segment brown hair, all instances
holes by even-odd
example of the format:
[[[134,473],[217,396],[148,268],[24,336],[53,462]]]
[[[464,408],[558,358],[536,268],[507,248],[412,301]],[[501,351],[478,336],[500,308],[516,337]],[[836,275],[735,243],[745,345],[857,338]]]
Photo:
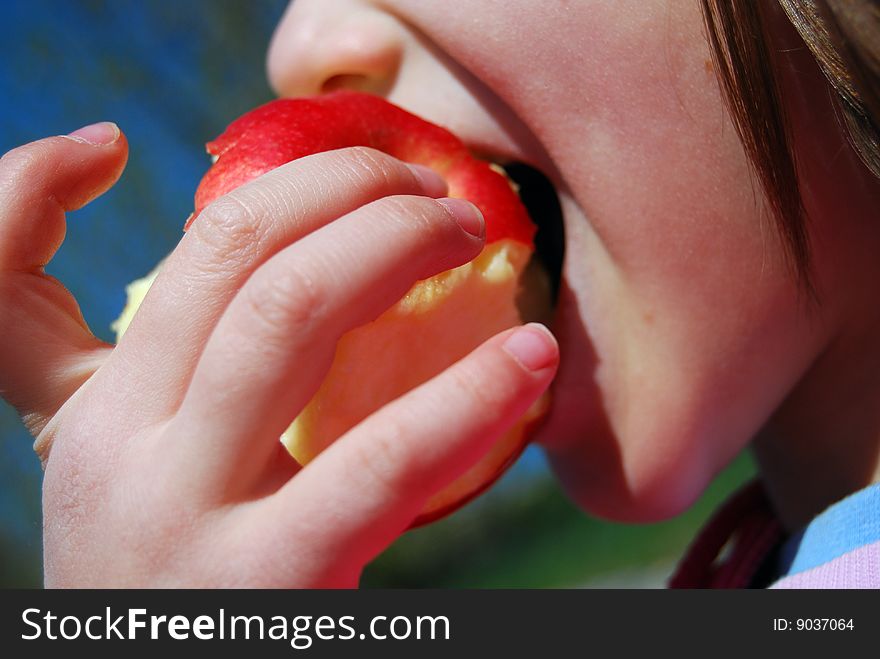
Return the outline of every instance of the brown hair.
[[[773,53],[768,31],[770,0],[701,0],[707,35],[720,84],[739,136],[766,195],[789,258],[790,266],[811,294],[810,249],[791,133],[774,68]],[[847,137],[866,166],[876,177],[880,178],[880,2],[876,0],[777,0],[815,58],[834,91]]]

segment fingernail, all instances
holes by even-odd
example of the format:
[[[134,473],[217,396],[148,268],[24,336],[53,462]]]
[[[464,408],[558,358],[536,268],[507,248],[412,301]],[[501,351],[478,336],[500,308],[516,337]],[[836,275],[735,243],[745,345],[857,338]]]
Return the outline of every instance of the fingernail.
[[[76,140],[94,145],[109,145],[116,141],[120,134],[119,129],[115,123],[111,122],[101,122],[85,126],[72,132],[67,136]]]
[[[481,212],[475,205],[468,201],[463,199],[449,197],[438,199],[437,202],[445,207],[455,218],[463,230],[474,236],[482,238],[485,232],[485,224],[483,216]]]
[[[517,329],[503,344],[503,349],[527,369],[531,371],[538,371],[550,366],[556,361],[558,353],[557,343],[547,328],[538,323],[531,323]]]
[[[448,183],[436,172],[428,167],[416,164],[409,163],[408,165],[418,180],[427,195],[435,198],[445,196],[448,191]]]

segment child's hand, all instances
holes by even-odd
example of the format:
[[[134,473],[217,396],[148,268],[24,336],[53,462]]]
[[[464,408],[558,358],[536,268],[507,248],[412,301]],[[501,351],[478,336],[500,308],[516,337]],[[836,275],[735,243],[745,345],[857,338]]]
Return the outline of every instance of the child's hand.
[[[558,359],[556,344],[546,332],[532,327],[503,333],[433,380],[375,413],[299,472],[277,439],[317,388],[332,359],[336,340],[347,330],[382,313],[418,280],[466,262],[480,251],[484,239],[462,229],[450,208],[430,198],[444,194],[444,184],[436,176],[374,151],[358,148],[314,155],[278,169],[208,206],[168,259],[133,324],[117,348],[102,343],[90,334],[70,293],[42,271],[64,238],[64,212],[81,207],[113,185],[123,169],[128,147],[113,125],[104,125],[82,135],[96,143],[58,136],[12,150],[0,163],[0,389],[22,414],[45,462],[44,503],[45,579],[48,586],[356,586],[362,567],[404,530],[429,497],[475,462],[548,386]],[[471,230],[479,218],[458,218]]]

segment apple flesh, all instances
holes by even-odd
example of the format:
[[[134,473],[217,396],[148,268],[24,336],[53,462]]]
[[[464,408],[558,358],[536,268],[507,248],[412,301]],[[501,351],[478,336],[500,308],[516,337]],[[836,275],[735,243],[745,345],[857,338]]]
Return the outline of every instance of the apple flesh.
[[[292,456],[303,465],[376,410],[446,369],[492,335],[547,313],[550,298],[549,283],[532,261],[535,228],[513,187],[498,166],[473,158],[464,144],[447,130],[429,123],[377,97],[355,92],[335,92],[316,98],[275,100],[240,117],[206,147],[216,160],[199,185],[189,226],[205,206],[220,196],[278,166],[313,153],[353,146],[370,146],[408,162],[426,165],[438,171],[449,183],[449,196],[469,199],[481,209],[486,221],[486,245],[478,257],[465,265],[416,283],[400,301],[372,322],[348,332],[338,343],[335,359],[318,391],[280,438]],[[447,515],[484,490],[515,460],[527,443],[529,432],[549,405],[545,395],[498,441],[483,459],[427,502],[413,526]],[[121,339],[154,278],[156,271],[127,287],[128,301],[114,328]]]

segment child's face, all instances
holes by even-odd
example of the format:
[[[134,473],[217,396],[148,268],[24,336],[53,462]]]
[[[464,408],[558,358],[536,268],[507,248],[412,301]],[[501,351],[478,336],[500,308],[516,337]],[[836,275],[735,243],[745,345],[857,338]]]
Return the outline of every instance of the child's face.
[[[757,430],[804,369],[820,340],[802,320],[797,286],[782,263],[782,251],[771,219],[761,215],[761,189],[752,182],[743,150],[721,100],[696,0],[551,0],[447,0],[295,0],[279,27],[268,57],[271,80],[282,96],[313,94],[341,85],[378,90],[394,103],[451,129],[487,158],[525,161],[541,169],[556,185],[564,211],[566,251],[560,308],[553,328],[561,343],[562,365],[555,386],[555,408],[542,436],[560,475],[584,507],[612,516],[635,519],[655,518],[680,511]]]

